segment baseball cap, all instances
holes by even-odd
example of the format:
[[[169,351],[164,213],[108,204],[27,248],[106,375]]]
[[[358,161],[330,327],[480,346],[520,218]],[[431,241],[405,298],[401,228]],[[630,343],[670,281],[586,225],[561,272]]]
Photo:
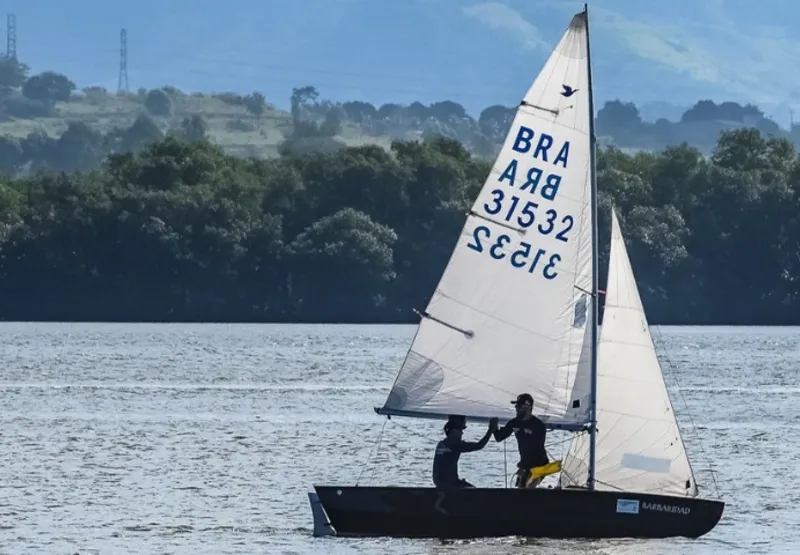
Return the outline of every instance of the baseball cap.
[[[447,421],[444,426],[445,433],[453,429],[459,429],[463,430],[467,427],[466,424],[466,418],[463,416],[449,416]]]
[[[517,396],[516,400],[515,400],[510,403],[514,405],[523,404],[527,404],[533,406],[534,402],[533,398],[530,394],[526,393],[522,393]]]

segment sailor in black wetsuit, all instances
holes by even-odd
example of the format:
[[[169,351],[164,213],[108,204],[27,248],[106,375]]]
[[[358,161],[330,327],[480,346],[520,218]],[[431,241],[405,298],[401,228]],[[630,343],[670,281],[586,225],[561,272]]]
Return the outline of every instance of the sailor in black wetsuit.
[[[444,427],[446,438],[437,443],[433,464],[433,482],[437,488],[466,488],[474,486],[458,476],[458,462],[461,453],[474,452],[484,448],[496,427],[496,421],[491,422],[485,435],[477,442],[467,442],[462,440],[463,431],[466,427],[466,419],[462,416],[450,416]]]
[[[530,394],[524,393],[518,396],[516,400],[511,402],[516,406],[517,416],[495,431],[494,436],[496,441],[505,441],[513,432],[517,440],[520,459],[518,465],[516,488],[536,487],[544,478],[533,479],[529,481],[531,468],[546,465],[549,461],[545,447],[546,428],[543,422],[532,414],[534,401]]]

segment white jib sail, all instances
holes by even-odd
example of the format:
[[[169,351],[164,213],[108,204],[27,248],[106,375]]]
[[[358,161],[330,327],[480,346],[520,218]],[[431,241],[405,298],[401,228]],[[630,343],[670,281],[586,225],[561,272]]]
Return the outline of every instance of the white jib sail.
[[[590,316],[588,294],[591,290],[590,128],[586,18],[584,13],[576,15],[522,101],[494,166],[475,202],[442,277],[428,305],[401,370],[382,410],[384,414],[433,415],[461,414],[470,417],[511,417],[513,413],[510,401],[520,392],[528,392],[535,398],[535,413],[551,423],[574,423],[571,393]]]
[[[612,232],[607,291],[598,353],[596,468],[596,489],[689,496],[697,496],[697,488],[664,380],[616,214],[612,212]],[[561,486],[585,486],[588,475],[589,437],[583,434],[573,440],[561,474]]]

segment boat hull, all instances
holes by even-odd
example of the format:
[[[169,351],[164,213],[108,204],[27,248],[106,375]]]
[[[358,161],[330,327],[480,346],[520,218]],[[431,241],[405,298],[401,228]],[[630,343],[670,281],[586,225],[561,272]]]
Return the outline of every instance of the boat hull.
[[[631,538],[700,537],[714,528],[722,516],[724,503],[720,501],[682,497],[573,489],[500,489],[474,488],[443,491],[432,488],[315,486],[317,496],[337,536],[353,537],[468,538],[517,536],[537,538]]]

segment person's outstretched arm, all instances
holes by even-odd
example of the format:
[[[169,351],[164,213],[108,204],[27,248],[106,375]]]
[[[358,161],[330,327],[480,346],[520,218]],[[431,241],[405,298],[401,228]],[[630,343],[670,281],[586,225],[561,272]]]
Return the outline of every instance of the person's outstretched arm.
[[[483,449],[487,445],[488,441],[492,434],[492,429],[490,428],[480,440],[476,442],[472,442],[462,441],[459,447],[460,452],[465,453],[477,451]]]
[[[494,437],[496,441],[500,442],[508,438],[513,432],[513,419],[504,424],[503,428],[495,429],[494,433]]]

